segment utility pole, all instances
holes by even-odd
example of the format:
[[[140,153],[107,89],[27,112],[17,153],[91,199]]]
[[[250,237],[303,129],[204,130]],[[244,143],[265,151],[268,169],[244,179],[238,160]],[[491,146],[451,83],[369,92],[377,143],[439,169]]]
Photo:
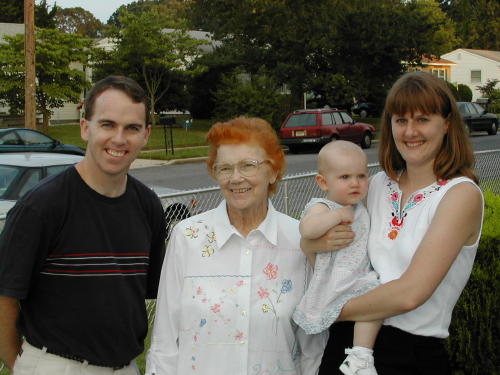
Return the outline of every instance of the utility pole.
[[[34,15],[34,0],[24,0],[24,13],[25,35],[25,127],[31,129],[36,129],[36,103],[35,94],[36,90],[35,59],[35,38]]]

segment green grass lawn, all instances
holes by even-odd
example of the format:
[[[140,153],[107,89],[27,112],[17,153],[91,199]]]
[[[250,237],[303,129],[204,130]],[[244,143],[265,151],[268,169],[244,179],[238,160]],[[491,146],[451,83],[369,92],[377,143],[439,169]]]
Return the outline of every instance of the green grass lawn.
[[[194,120],[191,128],[187,130],[180,128],[174,128],[170,134],[170,129],[164,130],[163,126],[158,125],[153,128],[151,134],[149,141],[143,150],[165,150],[166,143],[170,154],[171,142],[173,140],[174,147],[206,146],[205,137],[207,131],[214,122],[210,120]],[[64,143],[76,145],[85,148],[85,143],[80,136],[80,128],[78,124],[70,124],[68,125],[55,125],[49,127],[49,135],[54,138],[59,140]],[[203,151],[193,151],[179,152],[178,156],[176,150],[175,153],[175,158],[183,157],[204,156]],[[157,153],[161,159],[171,159],[172,156],[165,155],[165,151]],[[145,153],[141,157],[148,157]]]
[[[167,160],[183,158],[200,157],[207,155],[207,150],[205,138],[206,134],[214,120],[199,120],[195,119],[191,128],[187,130],[183,128],[165,129],[161,125],[156,125],[152,130],[148,144],[144,147],[144,151],[140,154],[140,158]],[[85,148],[85,143],[80,136],[80,128],[78,124],[72,124],[68,125],[58,125],[50,126],[49,131],[50,136],[64,143],[77,145]],[[369,123],[373,125],[377,128],[376,138],[379,137],[380,118],[354,118],[358,121]],[[178,127],[184,122],[182,118],[177,120]],[[172,139],[175,150],[173,155],[171,149]]]

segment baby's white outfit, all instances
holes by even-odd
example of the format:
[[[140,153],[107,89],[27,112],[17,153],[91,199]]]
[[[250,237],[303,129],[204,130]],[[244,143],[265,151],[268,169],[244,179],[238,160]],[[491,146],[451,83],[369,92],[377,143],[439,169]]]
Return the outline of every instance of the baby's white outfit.
[[[353,206],[354,218],[351,228],[355,234],[355,239],[351,245],[341,250],[317,254],[313,276],[306,292],[293,314],[293,320],[309,334],[318,333],[329,328],[339,315],[344,304],[349,300],[365,293],[379,285],[378,276],[372,268],[368,257],[367,244],[370,224],[368,212],[363,203],[359,202]],[[342,208],[341,204],[322,198],[312,198],[303,211],[302,216],[312,206],[319,203],[327,205],[331,209]]]

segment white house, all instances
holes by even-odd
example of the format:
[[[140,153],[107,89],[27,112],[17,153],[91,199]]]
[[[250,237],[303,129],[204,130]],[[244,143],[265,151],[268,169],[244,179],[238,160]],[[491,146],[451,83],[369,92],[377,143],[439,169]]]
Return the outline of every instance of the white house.
[[[476,86],[482,86],[490,79],[496,79],[500,80],[500,51],[481,50],[460,48],[448,53],[441,55],[441,58],[449,60],[455,63],[451,68],[451,83],[465,84],[470,87],[473,93],[473,102],[482,97],[482,95]],[[500,87],[500,83],[498,83],[496,88]]]

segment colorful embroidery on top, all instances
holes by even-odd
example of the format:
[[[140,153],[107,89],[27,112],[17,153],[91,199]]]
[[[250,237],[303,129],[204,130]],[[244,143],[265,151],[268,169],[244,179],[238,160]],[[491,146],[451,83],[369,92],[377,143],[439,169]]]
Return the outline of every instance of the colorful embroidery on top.
[[[263,272],[265,273],[268,278],[268,280],[272,280],[277,278],[278,266],[270,263],[267,263],[269,264],[265,267]]]
[[[193,239],[193,238],[197,238],[198,236],[199,229],[191,226],[187,228],[185,233],[186,237]]]
[[[214,254],[214,248],[210,245],[205,245],[202,250],[202,257],[209,257]]]
[[[281,280],[281,284],[280,288],[274,288],[270,290],[265,287],[259,287],[257,293],[260,299],[268,301],[262,304],[261,309],[263,313],[271,312],[274,314],[273,323],[273,330],[277,335],[278,321],[279,317],[278,316],[277,306],[281,301],[282,296],[290,292],[293,288],[293,284],[292,280],[288,279]],[[271,263],[268,263],[266,267],[263,269],[263,273],[266,275],[268,280],[273,280],[277,279],[278,275],[278,266]],[[272,296],[276,296],[275,300]]]
[[[398,182],[390,178],[387,186],[389,189],[389,198],[392,209],[391,220],[389,224],[390,228],[388,236],[391,240],[395,240],[397,237],[407,215],[408,215],[408,211],[422,202],[434,192],[439,191],[441,187],[447,184],[449,180],[444,180],[440,179],[431,185],[423,189],[417,191],[412,194],[407,201],[405,207],[401,210],[400,202],[402,194],[400,193]]]

